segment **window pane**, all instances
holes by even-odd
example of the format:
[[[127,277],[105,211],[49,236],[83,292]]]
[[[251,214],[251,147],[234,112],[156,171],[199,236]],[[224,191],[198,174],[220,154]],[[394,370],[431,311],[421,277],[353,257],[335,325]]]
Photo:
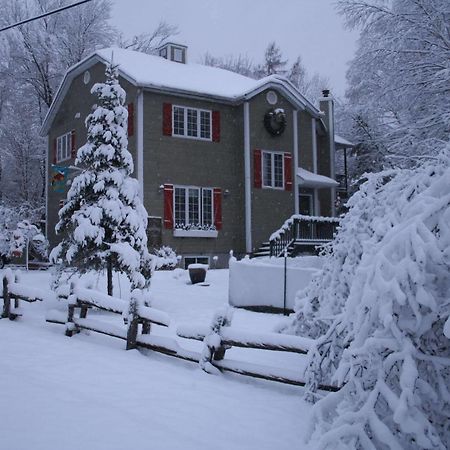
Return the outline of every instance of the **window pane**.
[[[197,128],[198,124],[197,119],[197,110],[192,109],[188,109],[187,112],[187,134],[188,136],[197,137],[198,133],[198,129]]]
[[[189,188],[189,215],[188,220],[189,224],[195,225],[199,225],[200,223],[199,212],[199,189],[195,188]]]
[[[283,155],[281,154],[274,154],[274,187],[283,187]]]
[[[185,134],[184,129],[184,108],[176,107],[174,107],[173,110],[174,111],[173,118],[173,129],[174,135],[183,135]]]
[[[263,185],[266,186],[272,186],[272,161],[271,154],[269,153],[263,153]]]
[[[174,61],[178,62],[182,62],[183,60],[183,53],[181,49],[175,48],[174,49]]]
[[[203,189],[202,191],[203,221],[203,225],[213,226],[212,202],[212,189]]]
[[[210,139],[211,135],[211,113],[208,111],[201,111],[200,114],[200,136],[201,138]]]
[[[175,227],[179,227],[186,224],[186,197],[184,188],[175,188],[175,212],[174,210],[175,218]]]

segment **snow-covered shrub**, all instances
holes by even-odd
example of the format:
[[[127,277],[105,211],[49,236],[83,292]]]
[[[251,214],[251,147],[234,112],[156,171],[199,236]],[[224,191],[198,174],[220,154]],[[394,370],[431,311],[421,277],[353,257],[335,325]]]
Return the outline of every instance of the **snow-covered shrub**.
[[[203,341],[204,344],[199,363],[201,369],[208,373],[215,374],[220,372],[211,363],[215,353],[220,350],[222,346],[221,339],[221,328],[224,326],[230,326],[231,324],[233,310],[229,306],[224,306],[215,312],[211,325],[210,332],[205,337]]]
[[[443,331],[450,312],[450,147],[436,161],[416,169],[385,172],[369,176],[367,181],[349,202],[350,211],[343,220],[335,242],[328,249],[323,272],[310,287],[301,293],[293,321],[288,332],[317,337],[317,346],[309,352],[309,364],[306,375],[309,389],[314,392],[318,383],[336,382],[344,387],[338,392],[330,394],[314,406],[309,439],[317,448],[328,449],[393,449],[450,448],[450,342]]]
[[[91,270],[102,271],[106,269],[108,275],[108,293],[112,295],[112,270],[124,272],[130,280],[132,288],[142,288],[149,285],[152,267],[152,259],[148,252],[146,231],[148,215],[139,197],[138,181],[130,176],[134,169],[132,157],[128,150],[127,127],[127,109],[123,106],[125,101],[125,92],[119,84],[117,67],[106,65],[106,82],[94,84],[90,92],[98,96],[98,105],[94,106],[93,112],[86,118],[87,134],[87,143],[79,149],[75,163],[83,170],[73,181],[67,195],[67,203],[59,210],[59,221],[55,228],[57,234],[66,233],[61,242],[51,253],[52,261],[62,260],[62,265],[76,267],[81,274]]]
[[[154,253],[156,257],[155,260],[155,270],[172,270],[176,268],[179,262],[178,257],[175,251],[171,247],[167,246],[162,246],[161,248],[157,249]]]
[[[48,242],[43,234],[39,231],[38,227],[32,224],[27,220],[23,220],[18,222],[15,230],[11,232],[9,254],[16,257],[20,257],[26,249],[27,241],[29,248],[28,250],[31,256],[40,259],[47,259]]]

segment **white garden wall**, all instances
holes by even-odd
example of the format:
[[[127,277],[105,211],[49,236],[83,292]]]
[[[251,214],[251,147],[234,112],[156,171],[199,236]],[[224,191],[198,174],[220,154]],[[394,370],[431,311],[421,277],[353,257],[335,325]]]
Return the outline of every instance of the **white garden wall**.
[[[239,261],[231,256],[229,263],[229,304],[238,307],[268,307],[283,308],[284,292],[284,259],[271,257],[250,259],[246,258]],[[296,293],[307,286],[313,275],[321,268],[322,260],[316,256],[306,256],[287,259],[287,286],[286,305],[287,309],[293,309]]]

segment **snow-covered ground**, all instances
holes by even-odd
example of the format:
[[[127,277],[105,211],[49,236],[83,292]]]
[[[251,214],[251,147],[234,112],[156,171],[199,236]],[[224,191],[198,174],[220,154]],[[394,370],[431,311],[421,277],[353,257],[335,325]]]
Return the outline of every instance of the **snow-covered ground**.
[[[201,371],[197,365],[152,352],[125,351],[123,341],[93,333],[84,332],[71,338],[66,337],[62,325],[45,323],[45,311],[58,305],[50,298],[43,303],[23,304],[24,316],[16,321],[0,320],[0,450],[78,450],[83,447],[90,450],[139,448],[197,450],[206,449],[300,449],[310,407],[302,398],[302,389],[230,374],[209,375]],[[209,324],[215,310],[228,301],[228,270],[210,270],[207,276],[208,286],[190,285],[186,272],[157,272],[152,281],[153,306],[167,312],[172,320],[169,329],[154,326],[151,333],[175,336],[177,324]],[[238,359],[300,370],[302,356],[272,352],[232,349],[226,355]],[[258,332],[270,332],[283,318],[279,316],[235,310],[232,327]],[[50,276],[47,272],[28,272],[21,278],[27,285],[48,289]],[[181,346],[201,349],[202,343],[178,339]]]

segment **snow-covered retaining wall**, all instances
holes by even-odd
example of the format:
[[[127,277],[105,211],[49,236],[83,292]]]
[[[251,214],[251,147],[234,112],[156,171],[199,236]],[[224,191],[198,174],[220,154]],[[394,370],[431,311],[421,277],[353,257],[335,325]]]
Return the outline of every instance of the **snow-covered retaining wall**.
[[[245,258],[239,261],[231,256],[229,263],[229,304],[238,307],[256,307],[283,308],[284,296],[284,259],[272,257],[251,259]],[[306,256],[287,259],[286,290],[286,307],[292,310],[297,292],[307,286],[316,272],[321,269],[322,260],[317,256]]]

